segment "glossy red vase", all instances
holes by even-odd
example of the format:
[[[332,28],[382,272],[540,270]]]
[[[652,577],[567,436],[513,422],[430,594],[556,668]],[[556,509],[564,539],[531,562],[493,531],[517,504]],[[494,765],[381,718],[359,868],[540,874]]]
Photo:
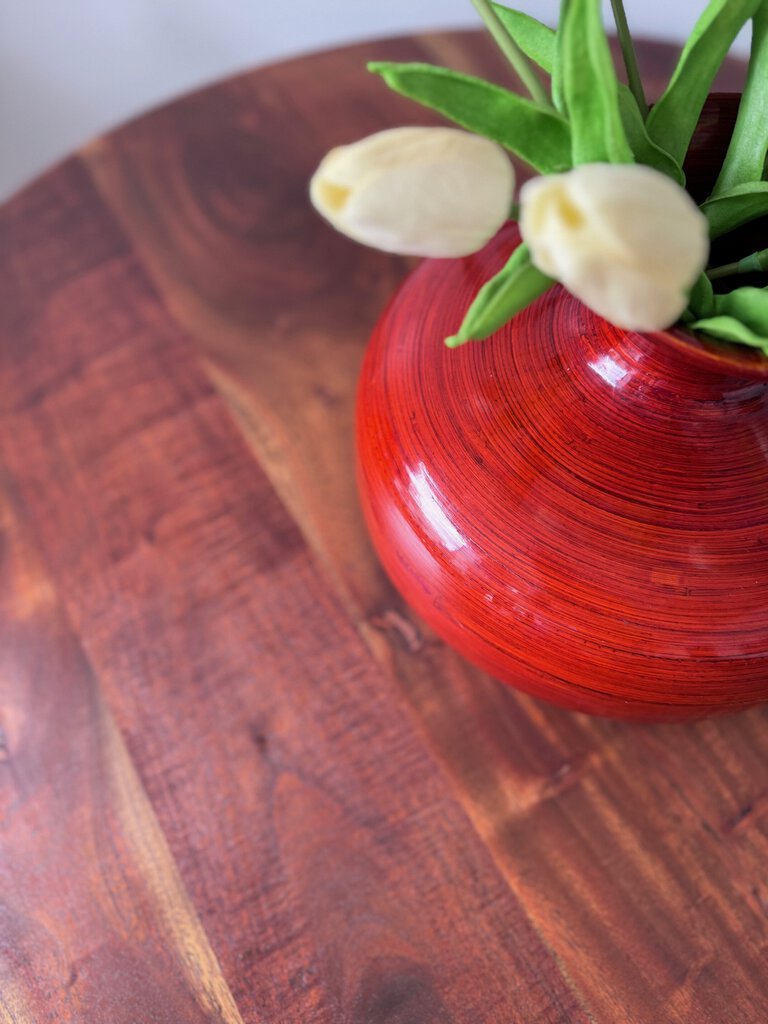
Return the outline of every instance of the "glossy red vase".
[[[426,261],[413,273],[390,304],[373,335],[361,375],[357,424],[360,492],[369,528],[384,567],[409,603],[449,643],[496,678],[565,707],[598,714],[644,720],[684,719],[747,706],[768,698],[768,361],[746,347],[715,345],[675,331],[645,335],[622,331],[598,317],[557,286],[490,339],[448,351],[442,339],[455,331],[480,286],[501,266],[519,240],[516,226],[509,224],[484,251],[462,260]]]

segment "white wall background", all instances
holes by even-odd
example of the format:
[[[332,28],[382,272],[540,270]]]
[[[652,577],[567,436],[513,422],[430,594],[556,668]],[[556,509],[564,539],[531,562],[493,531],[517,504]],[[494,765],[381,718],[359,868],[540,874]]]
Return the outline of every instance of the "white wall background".
[[[470,0],[0,0],[0,201],[48,165],[94,135],[143,110],[198,85],[254,65],[345,42],[421,29],[478,25]],[[704,0],[625,0],[633,33],[673,40],[684,39],[704,4]],[[509,4],[554,24],[559,6],[557,0],[509,0]]]

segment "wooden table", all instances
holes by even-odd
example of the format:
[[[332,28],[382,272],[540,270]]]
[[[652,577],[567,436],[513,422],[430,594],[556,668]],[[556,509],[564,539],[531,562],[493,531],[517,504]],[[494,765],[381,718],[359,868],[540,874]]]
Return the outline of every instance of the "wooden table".
[[[426,59],[504,79],[504,68],[484,37],[456,34],[376,43],[302,59],[240,76],[162,108],[97,141],[21,193],[0,212],[0,558],[0,1022],[139,1024],[220,1021],[382,1024],[660,1022],[764,1024],[768,1017],[768,714],[765,709],[690,726],[638,727],[566,713],[518,695],[474,670],[415,621],[379,570],[360,520],[353,476],[352,417],[356,374],[373,319],[407,269],[407,262],[355,246],[326,228],[305,202],[307,178],[326,148],[387,126],[432,120],[363,71],[366,58]],[[657,91],[671,52],[648,46],[642,56]]]

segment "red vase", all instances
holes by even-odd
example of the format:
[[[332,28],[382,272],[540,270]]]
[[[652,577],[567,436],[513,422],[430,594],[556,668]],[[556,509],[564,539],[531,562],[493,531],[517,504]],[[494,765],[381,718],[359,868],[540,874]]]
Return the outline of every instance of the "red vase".
[[[442,339],[455,331],[478,288],[502,265],[519,239],[516,225],[508,225],[484,251],[462,260],[427,260],[408,278],[375,329],[360,378],[357,426],[360,490],[368,526],[384,566],[408,602],[448,642],[487,672],[529,693],[573,709],[617,717],[651,720],[681,719],[741,708],[768,698],[768,361],[749,348],[708,343],[675,331],[644,335],[617,329],[556,286],[491,338],[448,351]]]

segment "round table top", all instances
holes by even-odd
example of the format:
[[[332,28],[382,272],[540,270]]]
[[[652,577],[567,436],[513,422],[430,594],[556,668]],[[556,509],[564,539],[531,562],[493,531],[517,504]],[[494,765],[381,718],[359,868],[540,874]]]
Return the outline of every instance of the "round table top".
[[[447,34],[370,43],[254,71],[182,98],[98,140],[22,192],[0,210],[1,551],[0,614],[0,1020],[11,1022],[413,1022],[568,1022],[765,1022],[767,1010],[768,710],[684,726],[640,727],[567,713],[520,696],[471,668],[416,621],[379,570],[363,528],[355,495],[352,428],[355,382],[368,331],[409,263],[352,244],[323,225],[306,203],[306,179],[327,148],[391,125],[433,120],[364,71],[367,58],[428,60],[504,79],[502,61],[481,34]],[[657,93],[671,65],[671,50],[650,45],[641,52],[647,78]]]

